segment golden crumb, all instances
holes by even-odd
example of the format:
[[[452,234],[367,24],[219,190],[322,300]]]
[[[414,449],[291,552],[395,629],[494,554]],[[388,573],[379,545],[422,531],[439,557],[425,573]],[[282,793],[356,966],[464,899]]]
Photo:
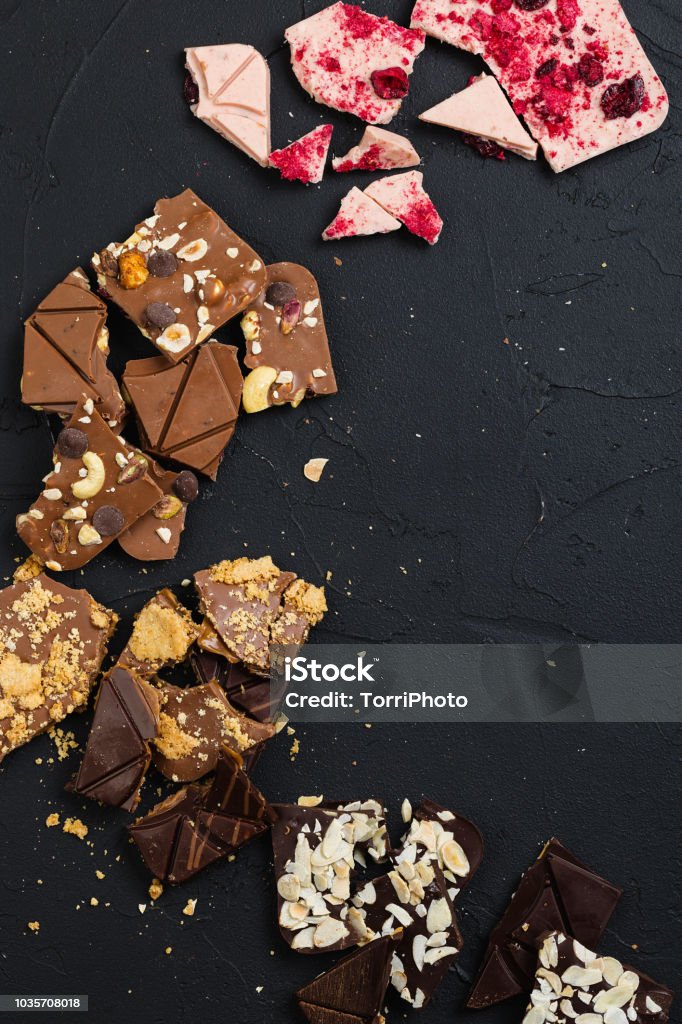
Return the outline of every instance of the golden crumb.
[[[38,932],[40,928],[40,921],[32,921],[27,923],[28,929],[34,933]]]
[[[90,901],[90,905],[94,907],[98,906],[99,904],[99,900],[95,897],[91,897]]]
[[[183,916],[191,917],[194,915],[197,903],[197,899],[190,898],[185,906],[182,911]]]
[[[284,603],[285,607],[289,606],[304,615],[312,626],[316,625],[323,617],[327,610],[324,588],[307,583],[303,580],[297,579],[286,590],[284,596]]]
[[[73,732],[68,732],[56,726],[49,730],[49,735],[56,747],[58,760],[63,761],[68,757],[71,751],[78,748],[78,744],[76,740]]]
[[[152,901],[158,900],[164,891],[163,885],[159,879],[154,878],[151,883],[148,890],[149,896]]]
[[[141,611],[136,619],[128,646],[131,653],[137,661],[160,665],[169,662],[178,662],[183,660],[189,648],[196,638],[199,630],[186,608],[176,603],[172,608],[156,599],[149,602]]]
[[[169,946],[165,948],[165,953],[166,955],[170,955],[172,952],[172,947]]]
[[[176,720],[169,715],[162,712],[159,717],[159,725],[158,734],[154,741],[157,748],[163,756],[171,760],[175,760],[189,755],[199,744],[199,740],[181,729]]]
[[[81,840],[85,839],[88,833],[88,828],[79,818],[67,818],[63,825],[63,830],[65,833],[74,835]]]
[[[60,822],[60,818],[59,813],[53,812],[46,818],[45,825],[49,828],[53,827],[58,826]]]
[[[264,556],[257,559],[251,559],[244,557],[234,560],[225,560],[211,567],[210,574],[212,580],[229,585],[240,585],[257,581],[264,583],[279,577],[280,571],[274,564],[270,556]]]
[[[105,873],[100,870],[96,870],[95,873],[98,880],[101,880],[105,878]]]
[[[295,738],[292,743],[289,753],[290,760],[294,761],[300,750],[300,742],[298,738]]]
[[[13,578],[14,582],[23,582],[37,577],[42,573],[44,566],[41,560],[34,554],[32,554],[16,568],[13,574]]]

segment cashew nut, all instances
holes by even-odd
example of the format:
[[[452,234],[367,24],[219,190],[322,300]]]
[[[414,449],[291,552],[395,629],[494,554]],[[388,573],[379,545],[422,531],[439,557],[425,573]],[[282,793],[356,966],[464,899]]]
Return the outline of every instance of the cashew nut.
[[[260,337],[261,329],[261,321],[260,316],[257,310],[251,309],[246,312],[242,318],[241,325],[242,331],[245,339],[248,343],[252,343]]]
[[[82,459],[83,464],[87,470],[87,475],[70,486],[75,497],[80,500],[92,498],[101,490],[105,482],[105,468],[102,459],[94,452],[88,451],[83,454]]]
[[[277,377],[278,371],[272,367],[260,366],[251,371],[244,380],[243,394],[242,398],[243,408],[246,413],[255,413],[264,410],[270,406],[269,392]]]
[[[102,543],[102,538],[98,531],[88,523],[85,523],[80,529],[78,533],[78,542],[83,546],[88,546],[100,544]]]

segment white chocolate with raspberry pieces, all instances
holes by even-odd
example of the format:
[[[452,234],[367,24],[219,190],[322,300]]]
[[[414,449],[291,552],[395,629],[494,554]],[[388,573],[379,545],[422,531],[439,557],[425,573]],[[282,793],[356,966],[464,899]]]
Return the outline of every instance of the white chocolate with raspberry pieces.
[[[432,246],[439,240],[443,222],[435,206],[423,187],[423,173],[416,171],[410,171],[401,174],[380,178],[373,182],[364,190],[364,194],[383,207],[386,212],[397,219],[412,233],[424,239]]]
[[[374,171],[413,167],[419,165],[421,160],[412,143],[404,137],[393,132],[374,126],[367,126],[359,143],[342,156],[334,158],[331,164],[336,172],[345,172],[355,170]]]
[[[386,124],[395,116],[408,89],[408,78],[415,60],[424,49],[425,37],[421,30],[402,27],[386,17],[378,17],[355,5],[338,2],[288,28],[285,37],[290,46],[292,69],[302,87],[318,102],[338,110],[351,113],[372,124]]]
[[[322,234],[323,241],[334,240],[346,237],[363,236],[380,233],[384,234],[399,229],[401,225],[399,221],[386,212],[383,208],[355,186],[342,200],[338,214]]]
[[[523,117],[532,135],[539,142],[553,171],[560,172],[657,130],[668,114],[668,96],[617,0],[459,0],[417,0],[412,15],[411,25],[440,40],[482,56],[511,99],[516,114]]]
[[[419,115],[420,120],[493,141],[501,147],[530,160],[536,160],[538,146],[526,131],[514,112],[498,82],[493,76],[482,74],[467,87]]]
[[[272,152],[269,160],[270,166],[277,168],[284,180],[298,180],[305,184],[318,183],[322,180],[333,130],[331,123],[320,126],[283,148]]]

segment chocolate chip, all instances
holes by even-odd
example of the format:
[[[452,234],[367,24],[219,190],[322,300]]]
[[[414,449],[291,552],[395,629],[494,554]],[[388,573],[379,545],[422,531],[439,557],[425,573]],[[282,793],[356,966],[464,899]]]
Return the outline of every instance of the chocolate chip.
[[[266,291],[264,300],[273,306],[282,306],[296,298],[296,292],[294,287],[286,281],[276,281],[271,284]]]
[[[111,505],[105,505],[97,509],[94,514],[92,520],[92,524],[95,530],[103,537],[110,537],[115,536],[121,532],[125,525],[125,518],[122,512],[118,507]]]
[[[170,277],[177,269],[179,263],[173,253],[166,251],[158,251],[151,254],[147,262],[148,269],[151,275],[160,278]]]
[[[165,303],[159,302],[152,302],[147,305],[144,312],[145,319],[148,323],[161,329],[165,328],[176,322],[176,315],[174,309]]]
[[[59,434],[56,441],[56,446],[59,452],[63,457],[75,459],[80,458],[88,450],[89,444],[87,435],[82,431],[76,428],[65,428]]]
[[[193,501],[197,498],[199,491],[199,484],[196,475],[190,471],[186,470],[180,473],[173,484],[173,489],[178,498],[182,501],[188,503]]]

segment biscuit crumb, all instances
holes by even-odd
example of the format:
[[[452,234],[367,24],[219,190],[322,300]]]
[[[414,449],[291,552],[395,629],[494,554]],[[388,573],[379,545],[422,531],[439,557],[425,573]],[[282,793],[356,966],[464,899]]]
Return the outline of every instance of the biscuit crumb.
[[[189,898],[187,903],[182,912],[184,916],[192,917],[194,915],[197,903],[197,899]]]
[[[60,818],[59,813],[53,812],[46,818],[45,823],[46,827],[50,828],[60,825]]]
[[[95,874],[98,879],[101,880],[105,878],[105,873],[99,870],[96,870]]]
[[[31,921],[27,923],[28,929],[34,933],[38,933],[40,928],[40,921]]]
[[[74,835],[81,840],[85,839],[88,833],[88,828],[79,818],[67,818],[63,825],[63,830],[65,833]]]
[[[155,901],[160,898],[164,890],[163,885],[158,878],[154,878],[151,883],[148,890],[149,896],[152,901]]]
[[[99,900],[95,897],[91,897],[90,901],[90,905],[94,907],[98,906],[99,904]]]
[[[172,952],[172,947],[168,946],[167,948],[166,946],[165,953],[166,955],[170,955]]]
[[[289,753],[290,760],[294,761],[300,750],[300,742],[298,738],[295,738],[292,743]]]

